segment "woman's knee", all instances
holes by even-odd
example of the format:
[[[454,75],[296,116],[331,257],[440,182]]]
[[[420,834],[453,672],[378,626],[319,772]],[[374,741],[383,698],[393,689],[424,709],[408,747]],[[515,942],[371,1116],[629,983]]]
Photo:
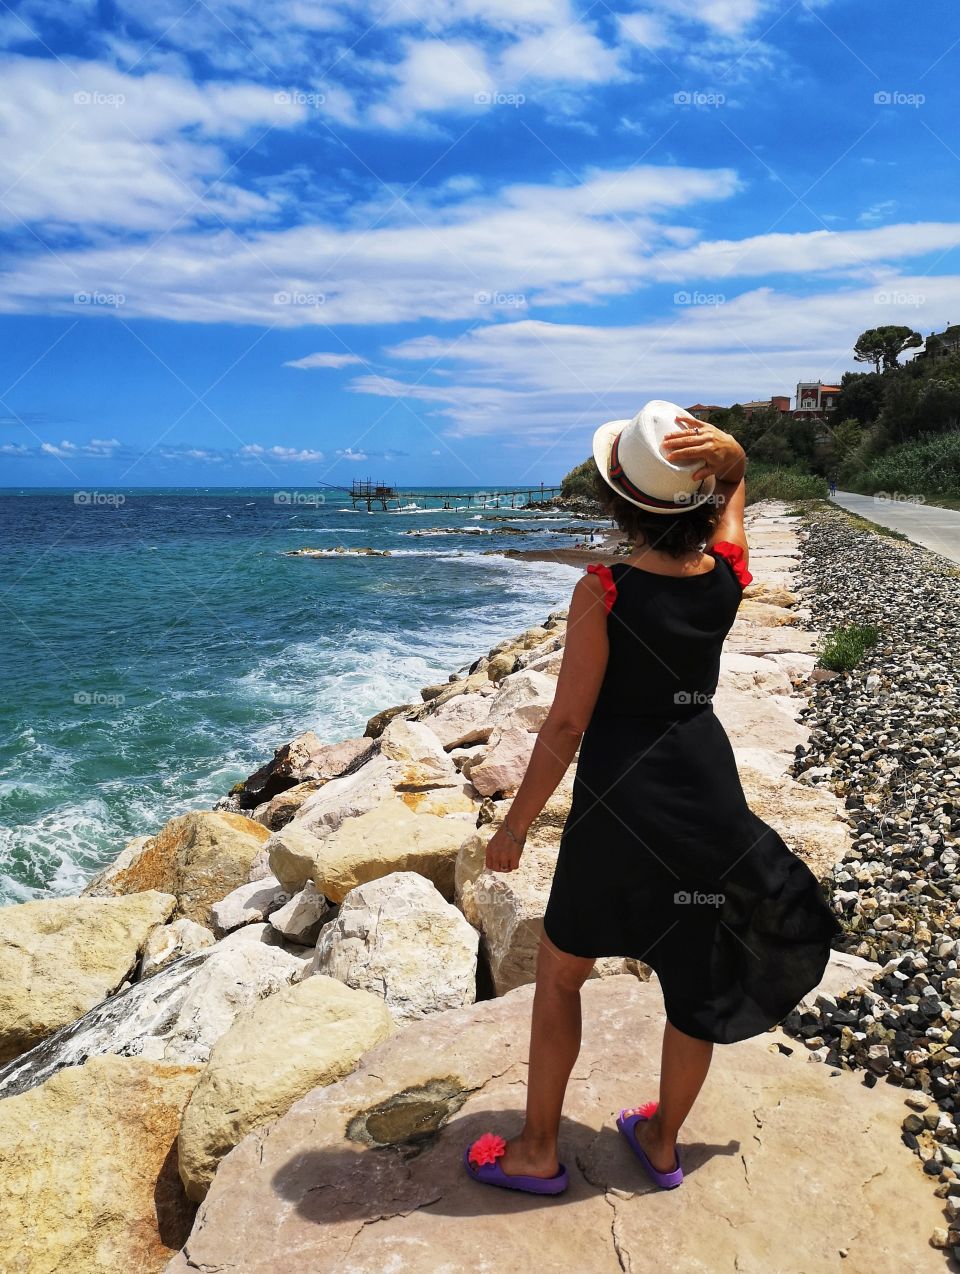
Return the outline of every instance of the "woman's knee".
[[[578,992],[591,973],[595,963],[594,959],[575,956],[560,949],[544,934],[541,938],[538,951],[537,968],[537,984],[564,991]]]

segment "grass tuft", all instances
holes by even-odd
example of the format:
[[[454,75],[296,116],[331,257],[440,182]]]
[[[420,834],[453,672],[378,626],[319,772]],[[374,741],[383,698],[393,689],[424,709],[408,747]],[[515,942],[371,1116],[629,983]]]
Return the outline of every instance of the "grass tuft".
[[[861,660],[868,649],[876,644],[879,636],[879,629],[874,625],[849,624],[835,629],[824,638],[818,653],[819,664],[833,672],[850,672]]]

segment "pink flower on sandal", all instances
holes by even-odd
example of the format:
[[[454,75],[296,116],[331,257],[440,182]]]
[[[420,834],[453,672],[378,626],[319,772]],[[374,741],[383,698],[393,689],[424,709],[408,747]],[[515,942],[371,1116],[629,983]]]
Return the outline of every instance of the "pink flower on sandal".
[[[637,1107],[624,1112],[626,1116],[638,1115],[645,1119],[651,1118],[658,1108],[658,1101],[648,1101]]]
[[[506,1142],[500,1135],[489,1132],[479,1137],[472,1145],[469,1152],[469,1160],[478,1167],[494,1164],[497,1158],[503,1155],[506,1149]]]

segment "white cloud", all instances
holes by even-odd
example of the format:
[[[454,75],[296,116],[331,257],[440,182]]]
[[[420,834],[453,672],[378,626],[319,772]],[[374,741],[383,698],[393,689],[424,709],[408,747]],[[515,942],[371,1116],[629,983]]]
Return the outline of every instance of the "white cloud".
[[[737,240],[706,241],[678,252],[660,252],[658,256],[655,271],[660,278],[676,281],[743,277],[780,273],[800,274],[825,271],[864,273],[874,278],[884,263],[960,246],[960,223],[899,223],[870,230],[843,231],[821,230],[791,234],[774,233]]]
[[[11,264],[0,283],[0,311],[77,313],[71,299],[80,278],[86,291],[124,294],[123,319],[151,316],[181,322],[263,323],[284,327],[409,321],[426,317],[484,322],[513,317],[527,307],[575,301],[593,303],[630,292],[656,276],[655,250],[683,240],[683,233],[663,216],[699,202],[727,198],[740,187],[733,170],[643,165],[618,171],[590,170],[578,184],[523,183],[452,199],[447,185],[436,208],[425,194],[413,219],[401,208],[394,224],[384,212],[369,230],[323,224],[248,232],[242,241],[233,232],[170,232],[146,247],[111,240],[93,248],[37,254]]]
[[[365,461],[370,458],[368,454],[362,450],[355,450],[351,448],[338,450],[336,453],[339,459],[350,461]]]
[[[58,458],[99,457],[109,457],[122,446],[121,442],[117,439],[104,440],[95,438],[91,438],[88,442],[80,444],[75,443],[69,440],[63,440],[58,444],[46,442],[40,444],[40,452]]]
[[[664,397],[687,405],[695,401],[728,402],[793,392],[798,379],[834,379],[847,370],[863,370],[853,361],[852,344],[861,330],[884,323],[904,323],[924,333],[942,327],[953,313],[960,276],[911,276],[889,272],[879,284],[808,296],[759,288],[713,305],[677,305],[674,313],[641,324],[611,327],[553,323],[532,319],[475,328],[456,342],[429,336],[403,342],[385,351],[389,357],[432,365],[439,360],[452,375],[443,385],[410,383],[394,378],[357,377],[350,387],[359,393],[432,402],[454,436],[504,434],[549,448],[568,431],[586,445],[590,429],[606,420],[630,416],[649,398]]]
[[[678,37],[663,16],[649,12],[638,12],[617,15],[618,28],[625,38],[650,50],[655,50],[671,46],[677,41]]]
[[[494,86],[484,52],[479,46],[463,41],[430,40],[406,41],[402,60],[394,67],[381,66],[383,71],[393,76],[396,83],[385,99],[371,108],[369,118],[375,124],[390,129],[399,128],[421,115],[451,110],[462,111],[478,111],[477,95],[489,90]]]
[[[164,74],[127,75],[104,63],[10,56],[3,59],[0,167],[0,219],[69,227],[106,227],[142,231],[192,225],[214,216],[228,222],[256,220],[276,213],[276,200],[237,184],[223,142],[245,138],[253,129],[287,128],[300,123],[306,108],[275,102],[273,89],[248,84],[197,83]]]
[[[736,35],[752,24],[762,15],[773,7],[770,0],[659,0],[654,7],[663,13],[672,14],[691,22],[701,23],[725,35]]]
[[[297,92],[323,96],[313,107],[331,121],[347,127],[436,130],[438,113],[473,113],[483,107],[474,100],[477,92],[521,90],[552,106],[552,118],[584,128],[583,111],[552,99],[564,87],[601,86],[628,77],[627,63],[637,48],[670,49],[674,64],[713,69],[730,58],[755,60],[763,42],[747,40],[748,29],[771,7],[768,0],[651,0],[642,10],[620,13],[604,7],[574,6],[567,0],[388,0],[331,0],[327,4],[278,0],[219,0],[216,6],[160,0],[146,8],[136,0],[116,0],[122,23],[99,24],[90,2],[85,25],[86,45],[107,63],[145,78],[163,77],[184,83],[186,108],[199,88],[191,81],[199,57],[220,76],[250,80],[274,89],[282,82]],[[29,42],[28,30],[57,32],[82,18],[82,0],[21,0],[20,20],[0,25],[0,46]]]
[[[361,364],[364,360],[356,354],[348,353],[330,353],[318,352],[299,359],[284,362],[283,366],[300,369],[339,368],[354,364]]]
[[[888,218],[896,211],[897,201],[893,199],[879,201],[860,213],[857,219],[861,224],[872,224]]]
[[[307,448],[288,447],[277,445],[266,447],[259,444],[250,444],[242,446],[239,450],[239,455],[244,458],[287,463],[316,462],[324,459],[324,453],[318,450]]]
[[[568,85],[606,83],[623,77],[619,50],[605,45],[592,30],[580,23],[547,30],[529,35],[506,48],[499,62],[498,82],[501,89],[511,89],[515,86],[524,87],[531,81]]]
[[[411,398],[425,401],[446,402],[450,401],[451,394],[449,388],[423,384],[411,384],[393,378],[374,375],[353,378],[348,387],[355,392],[366,393],[382,397]]]

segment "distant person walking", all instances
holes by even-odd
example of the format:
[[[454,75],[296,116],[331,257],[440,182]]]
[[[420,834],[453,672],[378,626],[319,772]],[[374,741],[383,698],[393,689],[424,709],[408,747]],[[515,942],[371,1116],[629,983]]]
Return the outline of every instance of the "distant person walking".
[[[560,1194],[569,1182],[557,1149],[563,1098],[581,1041],[580,988],[601,956],[633,957],[649,964],[658,975],[666,1005],[658,1099],[623,1109],[616,1124],[648,1176],[662,1188],[676,1187],[684,1178],[676,1140],[708,1074],[714,1045],[743,1041],[780,1022],[821,979],[839,925],[810,869],[746,803],[730,741],[712,706],[723,645],[750,577],[744,522],[744,451],[732,436],[688,416],[673,404],[653,400],[632,419],[605,424],[594,435],[598,495],[635,550],[612,566],[591,565],[573,591],[558,687],[517,795],[486,849],[486,868],[513,872],[520,862],[526,835],[580,748],[571,806],[562,835],[538,953],[523,1131],[510,1141],[490,1130],[464,1149],[465,1168],[481,1183],[541,1194]]]
[[[837,493],[837,484],[835,478],[831,476],[829,483],[829,492],[831,497],[834,497]]]

